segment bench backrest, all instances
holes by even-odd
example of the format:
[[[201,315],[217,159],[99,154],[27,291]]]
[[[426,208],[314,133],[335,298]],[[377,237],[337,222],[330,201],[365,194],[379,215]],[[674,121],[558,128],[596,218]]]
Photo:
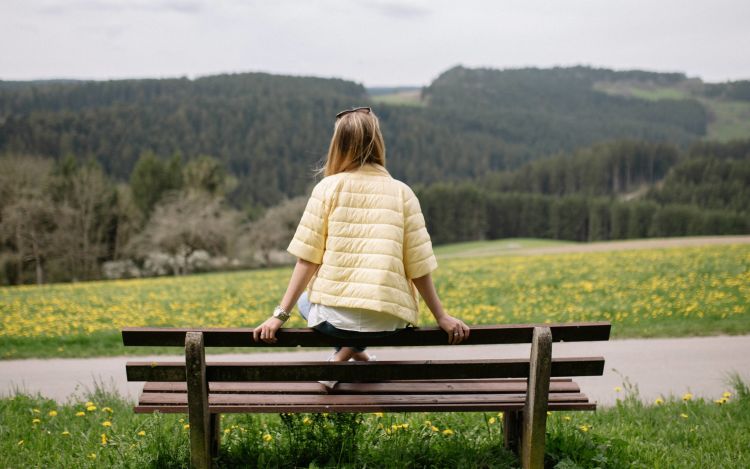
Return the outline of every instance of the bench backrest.
[[[313,381],[322,379],[346,382],[360,381],[509,378],[526,378],[531,374],[534,361],[533,357],[529,359],[442,360],[393,361],[368,363],[282,362],[208,363],[201,359],[207,382],[258,381]],[[252,329],[127,328],[122,331],[124,345],[129,346],[186,346],[186,337],[199,337],[201,354],[204,346],[225,347],[247,346],[252,347],[329,346],[340,345],[340,341],[310,329],[280,329],[276,344],[257,343],[252,340]],[[549,331],[550,341],[583,341],[608,340],[611,326],[608,322],[580,323],[525,325],[480,326],[472,327],[470,338],[461,345],[533,343],[534,331]],[[446,333],[438,328],[421,328],[408,330],[387,337],[363,338],[356,341],[347,341],[347,345],[388,346],[411,346],[446,345]],[[165,382],[186,381],[187,373],[185,364],[172,362],[130,362],[126,365],[128,381],[158,381]],[[603,374],[604,361],[601,357],[546,358],[550,363],[550,377],[593,376]]]

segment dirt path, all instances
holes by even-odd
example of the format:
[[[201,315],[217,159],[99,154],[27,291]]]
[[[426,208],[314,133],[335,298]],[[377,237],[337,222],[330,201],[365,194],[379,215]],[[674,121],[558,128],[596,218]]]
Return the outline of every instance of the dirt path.
[[[624,376],[638,386],[644,401],[651,402],[658,397],[673,394],[679,396],[686,392],[713,400],[730,388],[726,384],[728,373],[737,372],[750,384],[750,361],[746,359],[750,349],[750,335],[665,339],[631,339],[584,343],[555,343],[552,354],[557,357],[603,355],[606,360],[604,376],[576,378],[584,392],[603,405],[611,405],[624,393],[613,390],[617,386],[622,386]],[[36,359],[0,361],[0,394],[6,395],[19,388],[64,402],[72,393],[91,389],[96,380],[116,389],[123,395],[135,401],[141,383],[126,383],[125,378],[125,362],[129,360],[164,361],[180,360],[184,357],[159,356],[141,358],[129,357],[42,360]],[[480,346],[401,348],[372,349],[380,361],[409,359],[518,358],[528,356],[529,345],[492,345]],[[324,360],[328,351],[318,349],[310,352],[256,353],[249,355],[213,355],[208,360],[237,361]]]
[[[596,252],[643,249],[657,249],[683,247],[695,247],[713,245],[750,244],[750,236],[710,236],[702,237],[662,238],[616,241],[566,244],[567,245],[530,248],[513,248],[512,243],[507,246],[492,246],[468,249],[459,253],[443,255],[442,258],[452,258],[503,255],[535,255]]]

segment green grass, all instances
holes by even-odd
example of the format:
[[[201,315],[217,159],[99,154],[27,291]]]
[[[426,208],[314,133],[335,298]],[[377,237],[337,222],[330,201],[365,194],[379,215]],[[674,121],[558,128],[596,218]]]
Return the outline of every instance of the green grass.
[[[434,252],[439,260],[463,257],[470,257],[493,256],[513,254],[520,250],[525,249],[571,245],[577,243],[566,241],[525,238],[509,238],[511,239],[465,242],[439,246],[435,247]]]
[[[332,414],[311,414],[280,417],[276,415],[226,415],[222,422],[222,443],[219,467],[432,467],[437,468],[518,467],[516,456],[502,449],[502,420],[494,413]],[[710,400],[669,398],[662,404],[643,405],[638,398],[636,389],[626,387],[627,396],[613,407],[591,412],[556,412],[548,418],[546,466],[558,468],[733,468],[750,466],[750,392],[745,384],[735,378],[731,397],[721,405]],[[3,457],[2,466],[10,468],[51,467],[177,468],[187,467],[189,459],[186,415],[175,414],[134,415],[127,402],[113,394],[98,390],[92,395],[61,406],[50,400],[22,395],[0,399],[0,453]],[[86,411],[88,399],[97,408]]]
[[[612,337],[669,337],[749,333],[750,325],[750,245],[735,245],[520,256],[523,248],[554,245],[544,241],[514,240],[489,243],[472,243],[438,248],[439,266],[433,277],[446,310],[472,325],[608,320],[613,323]],[[5,359],[37,357],[81,357],[132,354],[181,353],[178,348],[123,348],[119,331],[125,326],[196,327],[252,327],[266,319],[282,296],[292,269],[276,269],[131,280],[0,288],[0,357]],[[424,304],[420,311],[421,325],[434,324]],[[288,327],[304,327],[304,321],[295,315]],[[211,349],[212,352],[248,352],[252,349]]]
[[[421,99],[421,91],[417,89],[415,90],[410,90],[398,91],[393,93],[370,96],[372,101],[377,104],[383,104],[403,106],[424,107],[425,103]]]

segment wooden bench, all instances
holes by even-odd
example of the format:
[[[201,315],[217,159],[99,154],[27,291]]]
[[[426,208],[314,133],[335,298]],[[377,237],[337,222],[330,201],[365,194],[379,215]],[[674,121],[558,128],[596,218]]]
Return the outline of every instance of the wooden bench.
[[[446,345],[447,335],[438,328],[409,329],[385,338],[365,338],[349,341],[346,345],[389,346],[445,346],[445,355],[449,357],[453,348],[465,345],[531,343],[529,359],[433,360],[359,362],[205,362],[205,347],[315,347],[341,345],[336,340],[311,329],[280,329],[277,344],[254,343],[251,329],[126,328],[122,332],[124,346],[185,346],[185,362],[127,362],[127,381],[146,381],[135,412],[188,413],[190,425],[191,465],[198,468],[210,467],[218,453],[220,433],[220,413],[343,412],[504,411],[505,446],[519,453],[523,468],[543,468],[547,410],[595,410],[596,406],[569,377],[602,375],[604,367],[603,357],[552,358],[552,341],[608,341],[611,327],[609,322],[577,323],[482,326],[473,326],[469,340],[458,346]],[[340,381],[334,389],[328,390],[319,380]]]

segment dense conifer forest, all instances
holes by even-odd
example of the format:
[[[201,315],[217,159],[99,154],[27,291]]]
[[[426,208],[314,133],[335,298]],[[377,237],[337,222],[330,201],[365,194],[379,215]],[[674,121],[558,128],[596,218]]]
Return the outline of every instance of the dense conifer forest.
[[[368,90],[356,83],[335,79],[277,76],[259,73],[156,80],[0,82],[0,283],[20,283],[162,274],[263,265],[285,261],[278,253],[287,243],[314,180],[313,170],[324,158],[336,111],[356,105],[372,105],[380,117],[388,149],[387,166],[392,175],[416,187],[435,243],[517,236],[533,236],[584,241],[641,237],[750,232],[750,132],[741,140],[718,142],[709,140],[721,119],[712,103],[750,103],[749,82],[706,84],[678,73],[622,72],[582,67],[546,69],[491,70],[454,67],[423,89],[404,88],[389,96],[389,89]]]

